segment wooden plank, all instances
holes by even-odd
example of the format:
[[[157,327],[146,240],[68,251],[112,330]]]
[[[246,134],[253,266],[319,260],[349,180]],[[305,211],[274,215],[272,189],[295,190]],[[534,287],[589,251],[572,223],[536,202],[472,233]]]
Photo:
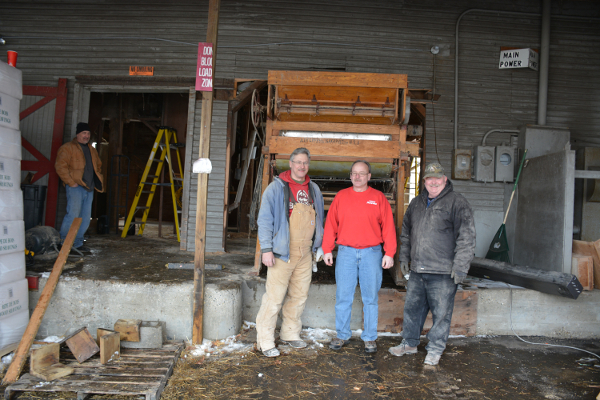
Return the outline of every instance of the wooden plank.
[[[100,360],[101,364],[107,364],[108,362],[115,361],[119,360],[120,356],[120,332],[115,332],[106,334],[100,337]]]
[[[593,260],[593,272],[594,284],[595,288],[600,289],[600,240],[593,242],[588,242],[576,240],[573,240],[573,247],[572,252],[577,255],[590,256]]]
[[[73,368],[59,363],[59,359],[60,345],[57,343],[54,343],[32,350],[30,358],[30,374],[46,381],[50,381],[69,375],[73,373]]]
[[[6,346],[1,349],[0,350],[0,358],[14,351],[18,347],[19,343],[17,342]]]
[[[16,381],[24,365],[32,343],[35,338],[44,315],[63,269],[66,262],[78,230],[81,224],[81,218],[75,218],[64,241],[61,249],[50,275],[38,300],[38,302],[31,316],[27,327],[16,351],[11,364],[2,382],[5,385]]]
[[[268,71],[268,80],[270,85],[280,85],[284,84],[289,85],[320,86],[341,86],[364,87],[393,88],[407,88],[407,75],[403,74],[356,73],[340,72],[330,72],[320,71],[316,72],[302,71]]]
[[[193,323],[192,342],[197,345],[203,342],[204,281],[204,267],[205,261],[207,202],[208,186],[208,174],[202,172],[198,177],[195,236],[194,277],[193,310]],[[201,123],[199,146],[199,158],[209,158],[211,129],[213,106],[213,99],[210,92],[203,92]],[[213,44],[213,59],[217,59],[217,48],[218,24],[220,5],[220,0],[209,0],[209,8],[206,41]],[[217,69],[213,67],[213,78]]]
[[[385,332],[400,333],[402,329],[403,317],[406,292],[393,289],[382,288],[379,292],[379,305],[378,332]],[[451,335],[459,335],[474,336],[476,333],[477,317],[477,309],[478,295],[476,291],[460,290],[456,293],[450,332]],[[430,312],[423,327],[423,333],[428,332],[432,326],[432,320]]]
[[[356,108],[365,107],[377,107],[386,106],[388,110],[393,110],[395,106],[396,96],[398,89],[394,88],[371,87],[365,88],[330,86],[305,86],[281,85],[278,89],[278,97],[275,101],[281,101],[281,107],[288,103],[292,103],[292,107],[301,104],[319,104],[320,106],[335,105],[342,105],[352,108],[356,104]]]
[[[575,275],[579,280],[584,290],[591,290],[594,288],[593,259],[591,256],[586,256],[573,254],[572,259],[572,268],[571,273]]]
[[[105,335],[108,334],[113,333],[116,331],[102,328],[97,328],[97,332],[96,341],[99,346],[100,344],[100,338]]]
[[[275,135],[277,135],[279,131],[308,131],[351,133],[372,134],[382,134],[399,135],[401,131],[401,127],[398,125],[387,125],[340,123],[316,122],[298,122],[294,121],[290,122],[282,121],[272,121],[272,129]]]
[[[84,327],[71,335],[66,341],[67,345],[77,360],[77,361],[81,363],[93,356],[95,354],[99,352],[99,348],[96,342],[91,335],[88,330]]]
[[[311,155],[311,161],[324,161],[347,162],[352,162],[356,161],[356,157],[334,156],[315,156]],[[385,163],[392,164],[395,159],[389,158],[367,157],[363,157],[362,159],[370,162],[371,163]],[[289,154],[276,154],[274,158],[279,159],[289,160]],[[337,192],[332,194],[335,195]]]
[[[261,191],[261,199],[263,194],[270,182],[270,158],[267,154],[262,156],[265,157],[264,164]],[[262,257],[260,247],[260,243],[257,237],[255,252],[254,267],[249,273],[249,275],[259,275],[262,264]]]
[[[73,372],[73,368],[64,365],[60,363],[58,363],[45,367],[30,370],[30,374],[47,382],[56,380],[56,379],[71,375]]]
[[[335,156],[358,157],[365,157],[400,158],[400,143],[396,142],[364,141],[356,140],[334,139],[306,138],[296,138],[273,136],[268,143],[269,153],[280,153],[291,154],[297,147],[306,147],[312,154],[319,155]]]
[[[120,333],[120,340],[123,341],[140,342],[140,327],[143,320],[135,319],[120,319],[115,322],[113,330]]]

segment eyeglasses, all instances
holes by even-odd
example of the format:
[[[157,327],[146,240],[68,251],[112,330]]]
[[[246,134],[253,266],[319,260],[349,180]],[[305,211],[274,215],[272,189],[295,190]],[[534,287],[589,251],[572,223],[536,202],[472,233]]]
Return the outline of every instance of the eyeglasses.
[[[368,173],[364,172],[351,172],[350,175],[352,177],[364,177],[368,175]]]
[[[303,166],[308,166],[309,164],[309,162],[293,161],[291,162],[298,166],[302,165]]]

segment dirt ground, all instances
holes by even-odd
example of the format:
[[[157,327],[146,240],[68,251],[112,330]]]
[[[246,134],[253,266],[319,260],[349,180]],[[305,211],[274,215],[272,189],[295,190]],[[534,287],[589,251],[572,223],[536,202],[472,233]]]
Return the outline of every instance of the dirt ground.
[[[452,337],[439,365],[435,367],[424,366],[425,342],[420,346],[418,354],[398,358],[388,354],[388,348],[398,344],[402,338],[385,336],[378,338],[379,352],[366,355],[359,337],[355,337],[348,346],[335,353],[326,346],[334,332],[322,331],[317,334],[308,330],[302,332],[310,347],[298,351],[279,343],[283,355],[275,359],[265,358],[253,348],[256,333],[252,327],[247,327],[235,339],[237,347],[232,351],[230,343],[215,341],[199,357],[197,348],[189,346],[182,356],[162,395],[165,400],[204,399],[443,399],[448,398],[471,399],[595,399],[600,391],[600,360],[577,350],[526,344],[513,337]],[[92,254],[85,257],[70,257],[63,274],[76,275],[81,279],[97,279],[175,282],[193,279],[193,270],[168,270],[165,264],[193,262],[193,253],[181,251],[174,237],[157,238],[149,228],[145,237],[129,237],[123,240],[114,235],[91,236],[86,245],[92,248]],[[255,239],[231,237],[231,253],[208,255],[206,262],[224,265],[222,271],[206,270],[207,278],[232,273],[248,272],[252,266]],[[600,343],[596,340],[557,340],[545,338],[526,338],[531,341],[579,347],[600,355]],[[56,257],[40,256],[28,272],[49,272]],[[21,399],[56,399],[77,398],[74,394],[48,396],[23,394],[15,397]],[[325,270],[316,275],[315,279],[324,281],[331,280],[331,273]],[[135,397],[113,396],[93,396],[92,399],[130,399]]]

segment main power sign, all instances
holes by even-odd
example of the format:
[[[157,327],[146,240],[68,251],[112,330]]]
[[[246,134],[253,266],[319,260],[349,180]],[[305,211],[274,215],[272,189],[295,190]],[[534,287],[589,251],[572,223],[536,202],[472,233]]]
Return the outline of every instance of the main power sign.
[[[212,43],[199,43],[197,64],[196,81],[195,89],[198,91],[213,91],[213,50]]]
[[[539,57],[537,52],[529,48],[522,48],[524,49],[501,50],[500,54],[499,69],[522,68],[530,68],[537,71],[539,68]]]

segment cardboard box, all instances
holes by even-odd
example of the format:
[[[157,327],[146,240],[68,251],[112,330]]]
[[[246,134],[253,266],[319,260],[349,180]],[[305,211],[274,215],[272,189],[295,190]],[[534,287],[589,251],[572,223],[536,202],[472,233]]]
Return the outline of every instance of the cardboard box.
[[[21,135],[20,131],[13,129],[5,127],[0,127],[0,157],[5,157],[20,160],[22,159],[22,152]]]
[[[0,61],[0,92],[8,95],[18,100],[22,100],[22,74],[21,70],[11,66],[4,62]]]

